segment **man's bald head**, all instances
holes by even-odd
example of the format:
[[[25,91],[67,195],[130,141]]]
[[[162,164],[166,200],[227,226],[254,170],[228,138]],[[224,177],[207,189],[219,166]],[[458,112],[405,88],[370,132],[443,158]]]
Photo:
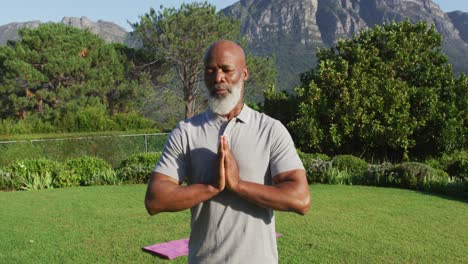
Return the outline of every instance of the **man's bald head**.
[[[214,56],[223,52],[227,52],[231,53],[239,59],[238,63],[240,63],[242,67],[246,67],[246,62],[244,50],[236,43],[232,41],[223,39],[217,41],[210,46],[207,51],[205,55],[204,60],[205,65],[207,64],[210,59]]]
[[[248,78],[249,74],[243,49],[237,43],[227,40],[219,40],[210,46],[205,55],[205,76],[204,81],[209,93],[209,104],[212,111],[218,114],[229,118],[238,114],[242,108],[243,104],[244,83]]]

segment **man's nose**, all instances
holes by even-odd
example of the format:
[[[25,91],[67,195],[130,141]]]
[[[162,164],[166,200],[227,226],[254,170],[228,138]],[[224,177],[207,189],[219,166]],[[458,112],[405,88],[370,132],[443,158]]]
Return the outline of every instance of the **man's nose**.
[[[223,82],[225,77],[224,72],[223,73],[222,69],[219,69],[215,71],[215,82],[218,83]]]

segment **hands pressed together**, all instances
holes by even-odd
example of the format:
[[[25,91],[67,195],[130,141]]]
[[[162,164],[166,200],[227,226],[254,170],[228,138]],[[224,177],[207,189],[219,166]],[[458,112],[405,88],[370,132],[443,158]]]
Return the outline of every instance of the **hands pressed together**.
[[[220,138],[220,142],[218,152],[219,161],[218,164],[219,172],[219,176],[218,181],[216,185],[217,189],[221,192],[226,188],[231,191],[236,192],[236,191],[241,180],[239,174],[237,162],[234,157],[229,147],[228,142],[227,136],[223,135]]]

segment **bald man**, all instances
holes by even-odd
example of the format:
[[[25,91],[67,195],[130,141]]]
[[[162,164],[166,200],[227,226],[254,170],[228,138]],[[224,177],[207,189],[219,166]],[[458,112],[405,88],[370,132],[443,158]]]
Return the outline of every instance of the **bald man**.
[[[292,211],[303,215],[309,210],[310,197],[304,169],[295,149],[294,144],[287,130],[280,122],[250,108],[243,103],[244,82],[250,77],[243,49],[235,43],[227,40],[220,40],[213,44],[208,50],[205,56],[205,83],[209,96],[209,109],[205,112],[179,123],[167,139],[161,158],[155,168],[146,193],[145,205],[149,214],[153,215],[161,212],[174,212],[191,208],[191,232],[189,242],[189,263],[278,263],[278,258],[273,210]],[[186,178],[188,185],[181,185]]]

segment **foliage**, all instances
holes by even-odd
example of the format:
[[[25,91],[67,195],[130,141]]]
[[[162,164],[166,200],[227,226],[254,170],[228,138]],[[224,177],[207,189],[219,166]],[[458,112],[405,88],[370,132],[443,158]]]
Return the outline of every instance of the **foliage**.
[[[323,174],[323,180],[322,178],[323,183],[328,184],[341,184],[352,185],[353,183],[352,179],[353,177],[348,171],[339,169],[334,167],[331,168],[326,170],[325,170]]]
[[[320,172],[324,171],[331,166],[330,157],[324,154],[317,153],[313,154],[303,152],[298,149],[297,151],[305,169],[308,183],[312,183],[317,182],[323,183],[325,182],[317,177],[320,176]]]
[[[151,152],[157,152],[162,150],[167,134],[159,133],[154,133],[155,131],[149,131],[141,130],[128,133],[118,132],[94,133],[49,134],[45,135],[28,135],[28,137],[15,137],[11,139],[18,141],[0,144],[0,165],[7,165],[17,160],[45,158],[63,162],[69,159],[85,155],[94,156],[102,158],[114,168],[118,167],[122,160],[127,158],[134,153]]]
[[[14,132],[21,132],[22,121],[27,120],[24,125],[30,125],[24,129],[26,133],[36,132],[71,131],[67,126],[72,118],[68,115],[82,115],[79,126],[83,126],[87,129],[100,121],[104,122],[93,126],[108,128],[106,121],[114,114],[136,111],[150,90],[147,74],[135,74],[133,62],[127,57],[129,53],[118,44],[106,44],[102,39],[88,31],[81,30],[61,24],[48,23],[41,25],[35,29],[23,28],[19,33],[22,40],[0,47],[0,103],[2,107],[0,111],[0,119],[9,119],[10,129]],[[101,118],[93,121],[86,119],[86,115],[97,116]],[[31,126],[28,118],[34,121]]]
[[[53,179],[50,172],[45,172],[47,173],[42,174],[27,172],[24,178],[22,178],[22,185],[21,189],[28,190],[32,190],[47,189],[52,188],[53,183]]]
[[[368,166],[367,162],[359,158],[352,155],[338,155],[332,158],[332,166],[337,169],[341,171],[345,171],[349,173],[351,177],[355,177],[358,178],[362,177],[367,169],[369,167]]]
[[[66,162],[66,166],[68,170],[72,171],[80,180],[80,185],[84,186],[93,185],[118,184],[118,181],[114,171],[111,166],[102,159],[96,157],[86,156],[77,158],[71,159]]]
[[[151,7],[150,12],[140,17],[140,22],[133,25],[136,36],[140,38],[143,44],[143,48],[157,60],[161,61],[176,72],[177,78],[183,87],[183,96],[185,103],[185,113],[186,117],[191,117],[196,111],[196,101],[204,91],[200,89],[200,77],[204,70],[203,57],[205,52],[209,45],[221,38],[230,39],[234,41],[241,41],[240,28],[240,21],[227,17],[220,13],[216,13],[216,7],[207,3],[195,3],[183,3],[179,9],[173,8],[166,8],[157,12]]]
[[[0,190],[14,190],[18,188],[19,188],[19,183],[18,185],[14,178],[13,178],[11,173],[1,168],[0,169]]]
[[[424,161],[424,163],[436,169],[444,171],[449,174],[451,178],[462,180],[467,180],[468,162],[468,152],[465,150],[458,150],[451,153],[445,153],[439,157],[435,158],[431,158]]]
[[[384,162],[382,163],[377,165],[373,164],[369,164],[368,168],[364,174],[364,177],[361,179],[359,184],[373,186],[386,186],[388,172],[392,169],[393,169],[394,165],[392,163],[388,162]]]
[[[457,179],[464,181],[468,181],[468,157],[464,157],[456,160],[448,166],[447,171],[450,175]]]
[[[155,152],[151,153],[134,154],[122,162],[120,166],[116,172],[118,177],[122,182],[131,183],[148,183],[151,177],[151,173],[156,164],[161,156],[161,152]]]
[[[275,64],[275,57],[263,57],[255,56],[251,54],[247,54],[246,59],[246,63],[249,68],[249,78],[245,83],[245,87],[244,102],[248,103],[261,103],[264,99],[264,93],[269,89],[274,89],[276,81],[277,71]]]
[[[264,96],[263,111],[281,122],[286,125],[291,121],[295,119],[297,115],[298,111],[298,106],[299,102],[297,101],[295,96],[284,91],[277,91],[275,87],[273,85],[264,91]],[[290,133],[294,136],[294,130],[290,129]]]
[[[430,188],[431,184],[444,185],[448,185],[448,174],[434,169],[427,165],[421,163],[413,162],[407,162],[397,165],[388,171],[386,180],[385,184],[390,186],[394,186],[412,189],[417,189],[422,190],[426,188]]]
[[[220,39],[229,39],[245,47],[247,40],[240,35],[240,21],[232,17],[228,17],[220,12],[216,12],[216,7],[206,2],[202,3],[192,2],[194,3],[184,3],[178,8],[163,8],[157,13],[152,7],[149,12],[140,17],[140,22],[133,24],[134,33],[141,41],[143,45],[143,50],[153,58],[155,62],[160,62],[164,68],[172,69],[165,75],[169,76],[159,86],[182,87],[182,97],[185,104],[185,117],[189,118],[203,109],[206,105],[206,95],[204,86],[201,82],[204,70],[204,56],[206,51],[211,44]],[[251,71],[250,79],[246,84],[246,102],[260,101],[262,90],[275,84],[276,74],[273,59],[268,57],[262,58],[247,53],[246,59]]]
[[[2,177],[2,181],[4,185],[0,185],[0,188],[13,189],[19,190],[20,189],[31,190],[57,187],[61,187],[56,179],[60,178],[64,170],[63,166],[61,163],[51,160],[40,158],[38,159],[28,159],[14,162],[5,167]]]
[[[296,104],[296,109],[288,104],[277,104],[270,108],[284,109],[284,118],[300,148],[310,152],[321,152],[333,155],[345,153],[372,158],[400,161],[409,159],[410,155],[416,157],[426,157],[465,147],[467,87],[466,77],[462,76],[454,81],[451,65],[447,64],[447,58],[441,51],[441,37],[433,26],[429,27],[423,22],[415,24],[406,21],[379,26],[364,32],[350,40],[342,40],[333,48],[320,50],[317,55],[318,59],[317,67],[301,76],[302,85],[296,89],[297,96],[291,97],[291,104]],[[279,102],[284,101],[284,96],[278,95]]]

